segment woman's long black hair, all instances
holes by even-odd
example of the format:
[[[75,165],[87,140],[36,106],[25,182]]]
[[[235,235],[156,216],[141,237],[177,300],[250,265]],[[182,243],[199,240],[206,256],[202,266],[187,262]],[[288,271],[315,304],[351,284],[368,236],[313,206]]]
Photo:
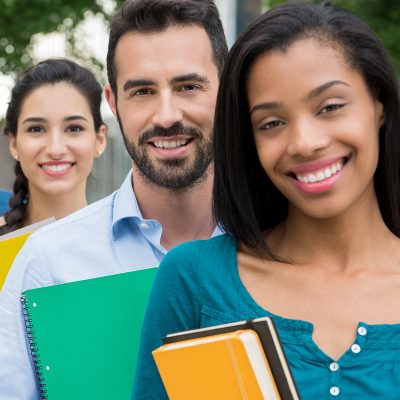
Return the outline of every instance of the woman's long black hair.
[[[216,220],[239,241],[262,257],[274,257],[263,237],[263,231],[274,227],[286,218],[288,210],[288,201],[273,185],[260,164],[253,137],[246,91],[246,86],[249,70],[259,56],[276,49],[285,50],[298,39],[310,37],[341,48],[350,67],[361,73],[372,95],[384,105],[385,123],[380,130],[380,156],[374,179],[380,209],[385,223],[395,235],[400,236],[400,107],[397,80],[390,58],[379,38],[366,24],[353,14],[328,3],[316,4],[295,2],[282,5],[266,12],[256,19],[238,39],[229,54],[223,70],[217,101],[214,132],[215,176],[213,195],[213,207]]]

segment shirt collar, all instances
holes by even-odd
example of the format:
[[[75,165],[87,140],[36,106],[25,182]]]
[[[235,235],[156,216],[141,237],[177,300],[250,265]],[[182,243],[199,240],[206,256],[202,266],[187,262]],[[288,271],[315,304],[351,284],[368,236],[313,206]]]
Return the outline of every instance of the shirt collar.
[[[113,238],[115,241],[118,230],[118,226],[126,220],[132,218],[138,220],[142,220],[143,218],[137,202],[132,183],[132,169],[123,182],[119,190],[115,194],[113,202],[112,221],[112,226]]]
[[[219,224],[217,224],[211,236],[212,237],[218,236],[224,234],[225,232],[221,225]]]
[[[133,189],[132,174],[132,169],[123,182],[120,188],[116,193],[113,201],[112,224],[112,230],[113,240],[116,240],[120,225],[124,224],[128,219],[137,225],[148,220],[144,220],[142,215]],[[217,224],[211,236],[212,237],[225,233],[221,226]],[[161,230],[160,232],[155,232],[159,242],[161,234]]]

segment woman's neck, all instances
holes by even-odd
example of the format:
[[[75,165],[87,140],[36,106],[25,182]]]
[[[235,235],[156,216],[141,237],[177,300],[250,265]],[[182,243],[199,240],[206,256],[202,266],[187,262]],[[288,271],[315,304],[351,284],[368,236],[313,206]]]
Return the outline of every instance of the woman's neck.
[[[273,250],[284,258],[297,264],[331,265],[335,268],[346,269],[361,262],[374,265],[377,256],[383,252],[387,247],[392,245],[392,240],[399,240],[386,226],[381,215],[377,200],[367,208],[358,208],[357,213],[353,211],[330,219],[316,219],[310,218],[293,210],[289,211],[287,220],[267,235],[267,239]]]
[[[68,193],[64,193],[57,195],[52,195],[41,192],[30,192],[29,201],[27,211],[27,217],[24,224],[26,226],[43,220],[52,217],[58,219],[62,218],[87,205],[87,202],[85,190],[80,190],[79,192],[75,191]]]

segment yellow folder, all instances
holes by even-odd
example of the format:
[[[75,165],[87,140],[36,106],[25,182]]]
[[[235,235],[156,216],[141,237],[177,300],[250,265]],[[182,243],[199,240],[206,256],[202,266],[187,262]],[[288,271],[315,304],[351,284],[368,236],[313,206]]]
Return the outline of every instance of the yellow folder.
[[[36,230],[42,227],[55,221],[54,217],[49,218],[19,229],[7,234],[0,236],[0,291],[13,262],[20,249],[22,248],[29,235]]]
[[[0,242],[0,291],[10,268],[17,254],[22,247],[28,237],[30,233],[25,234],[21,235],[4,240]]]
[[[152,353],[170,400],[220,400],[224,399],[235,400],[279,400],[280,398],[270,369],[258,336],[255,332],[249,329],[181,341],[164,345],[157,349]]]

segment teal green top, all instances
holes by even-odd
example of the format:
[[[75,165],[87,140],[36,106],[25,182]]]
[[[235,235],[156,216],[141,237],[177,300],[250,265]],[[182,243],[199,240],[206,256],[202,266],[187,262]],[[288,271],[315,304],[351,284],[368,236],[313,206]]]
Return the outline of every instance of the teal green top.
[[[235,239],[228,234],[205,241],[198,241],[186,243],[175,248],[167,254],[160,266],[149,302],[142,333],[142,340],[132,400],[168,399],[150,352],[162,344],[162,337],[169,333],[259,317],[268,315],[273,317],[302,400],[322,400],[326,399],[367,400],[371,399],[400,400],[400,324],[388,325],[369,325],[360,321],[354,342],[339,360],[334,360],[321,351],[312,339],[313,325],[308,322],[283,318],[272,314],[258,305],[249,294],[239,278]]]

